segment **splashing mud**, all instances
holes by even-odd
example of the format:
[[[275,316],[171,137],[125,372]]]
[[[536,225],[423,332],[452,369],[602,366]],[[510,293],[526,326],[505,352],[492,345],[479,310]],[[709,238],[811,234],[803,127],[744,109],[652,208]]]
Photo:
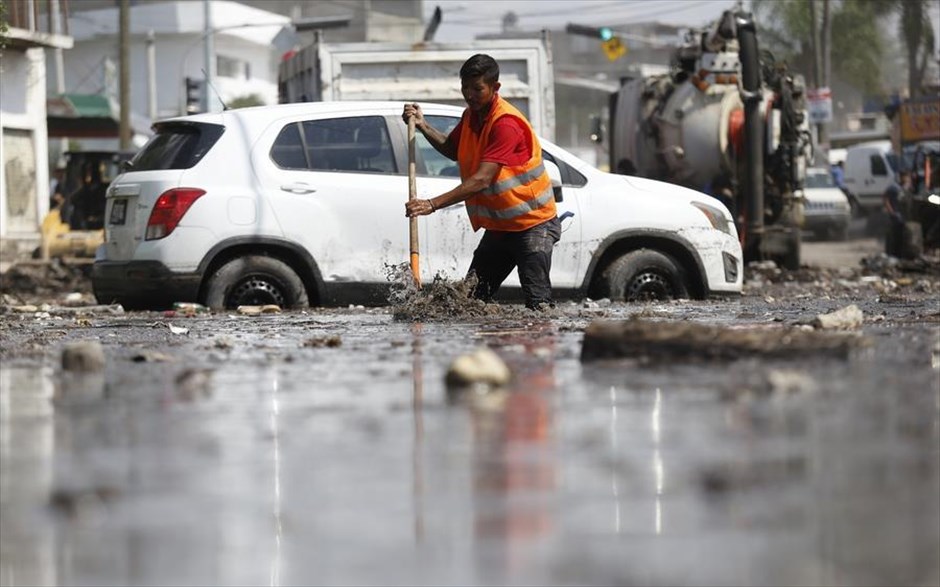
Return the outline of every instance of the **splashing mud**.
[[[487,303],[471,296],[477,282],[475,275],[458,281],[451,281],[437,273],[430,282],[424,282],[420,289],[416,286],[408,263],[397,265],[386,265],[386,274],[390,284],[389,301],[394,319],[399,321],[422,322],[450,322],[466,320],[477,320],[485,318],[507,319],[518,318],[532,318],[533,312],[521,306]]]

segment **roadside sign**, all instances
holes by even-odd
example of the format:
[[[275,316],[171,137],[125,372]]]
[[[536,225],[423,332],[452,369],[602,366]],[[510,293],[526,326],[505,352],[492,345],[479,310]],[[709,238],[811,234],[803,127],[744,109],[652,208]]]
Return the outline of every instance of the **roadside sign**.
[[[832,121],[832,100],[830,88],[826,87],[810,89],[806,91],[808,107],[809,121],[814,124],[828,123]]]
[[[602,48],[610,61],[614,61],[626,54],[627,50],[626,46],[624,45],[619,37],[615,36],[601,43]]]

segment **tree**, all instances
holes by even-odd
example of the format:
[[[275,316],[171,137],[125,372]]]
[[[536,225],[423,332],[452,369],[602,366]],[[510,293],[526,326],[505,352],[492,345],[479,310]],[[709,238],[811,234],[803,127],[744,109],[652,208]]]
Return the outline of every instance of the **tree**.
[[[257,106],[265,105],[265,102],[259,94],[248,94],[233,98],[227,105],[228,109],[233,109]]]
[[[868,93],[881,93],[880,60],[886,43],[878,26],[878,17],[891,10],[892,6],[884,3],[894,0],[847,0],[837,3],[833,0],[831,12],[831,68],[843,79]],[[754,0],[753,8],[763,46],[771,50],[779,59],[787,61],[797,70],[809,73],[814,71],[813,45],[813,16],[811,11],[816,4],[805,0]]]
[[[924,94],[923,82],[928,60],[934,53],[936,41],[932,24],[929,19],[930,0],[898,0],[896,6],[900,13],[899,23],[901,38],[907,52],[908,80],[909,97],[915,97]]]

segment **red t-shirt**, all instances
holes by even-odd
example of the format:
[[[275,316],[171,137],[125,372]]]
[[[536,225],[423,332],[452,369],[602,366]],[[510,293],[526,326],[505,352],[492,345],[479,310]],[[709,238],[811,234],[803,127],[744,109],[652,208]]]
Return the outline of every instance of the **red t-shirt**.
[[[489,140],[484,148],[481,161],[492,162],[503,165],[514,166],[522,165],[530,159],[532,152],[523,123],[513,116],[508,115],[500,118],[494,123],[489,136]],[[452,131],[448,137],[448,142],[453,144],[455,152],[459,146],[462,124],[458,124]]]

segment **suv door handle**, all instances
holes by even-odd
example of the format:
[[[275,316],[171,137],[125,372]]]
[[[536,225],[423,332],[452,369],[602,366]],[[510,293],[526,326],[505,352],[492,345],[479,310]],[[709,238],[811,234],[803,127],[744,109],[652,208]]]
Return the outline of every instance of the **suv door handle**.
[[[280,187],[281,190],[293,193],[297,193],[301,194],[312,193],[316,191],[316,189],[309,186],[309,184],[301,182],[286,184]]]

